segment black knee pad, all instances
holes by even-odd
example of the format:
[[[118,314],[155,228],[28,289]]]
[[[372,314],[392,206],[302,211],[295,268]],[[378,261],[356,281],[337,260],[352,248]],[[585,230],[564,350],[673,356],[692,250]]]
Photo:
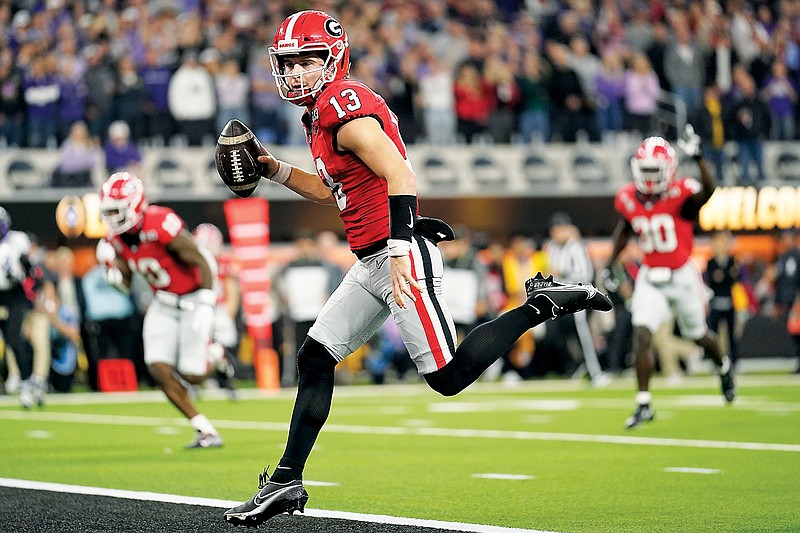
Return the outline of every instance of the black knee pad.
[[[306,337],[297,355],[297,360],[298,376],[307,375],[316,375],[329,373],[333,373],[337,362],[323,345],[311,337]]]

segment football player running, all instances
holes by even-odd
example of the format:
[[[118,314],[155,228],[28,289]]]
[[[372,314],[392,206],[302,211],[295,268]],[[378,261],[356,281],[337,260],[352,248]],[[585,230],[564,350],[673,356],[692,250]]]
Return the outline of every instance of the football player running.
[[[452,229],[441,221],[419,217],[415,180],[398,127],[397,119],[380,96],[363,84],[349,79],[350,63],[348,37],[338,21],[324,12],[311,10],[294,13],[279,26],[269,51],[274,75],[282,98],[307,109],[302,119],[316,170],[313,174],[283,162],[265,152],[259,159],[266,177],[313,201],[338,206],[348,243],[358,259],[322,309],[297,354],[298,389],[285,450],[272,476],[266,470],[259,478],[259,491],[248,501],[223,513],[229,523],[254,526],[280,513],[302,510],[309,496],[302,484],[304,466],[331,408],[335,365],[368,340],[391,314],[418,370],[432,389],[445,396],[455,395],[472,383],[528,329],[551,318],[589,308],[609,311],[612,302],[590,285],[564,285],[538,275],[527,282],[528,302],[471,331],[456,348],[454,323],[441,292],[442,258],[435,242],[452,236]]]
[[[735,396],[733,372],[729,358],[723,354],[715,336],[708,330],[706,322],[707,298],[700,270],[691,258],[694,240],[693,229],[701,207],[708,201],[716,187],[716,181],[702,156],[699,137],[688,124],[683,136],[678,142],[679,148],[696,161],[700,172],[700,182],[690,177],[676,177],[677,157],[669,143],[661,137],[650,137],[644,140],[631,160],[633,182],[622,187],[615,197],[615,207],[622,217],[614,231],[612,252],[604,273],[605,277],[631,237],[635,234],[644,256],[642,266],[636,278],[631,303],[634,343],[635,366],[638,386],[635,412],[625,421],[628,429],[654,419],[649,384],[654,365],[651,348],[653,335],[674,311],[682,336],[692,340],[719,365],[722,392],[727,402],[732,402]]]
[[[213,289],[216,267],[213,257],[195,244],[182,219],[169,208],[148,204],[145,198],[143,183],[138,177],[127,172],[119,172],[110,176],[102,186],[100,193],[101,217],[108,229],[107,240],[114,249],[107,254],[97,259],[107,267],[107,278],[112,285],[125,292],[129,290],[133,273],[141,274],[154,290],[154,298],[146,313],[143,326],[144,359],[153,378],[168,399],[190,422],[196,433],[194,440],[186,448],[209,448],[222,446],[223,442],[217,431],[206,417],[198,412],[178,376],[191,384],[202,384],[215,362],[208,359],[217,295]]]

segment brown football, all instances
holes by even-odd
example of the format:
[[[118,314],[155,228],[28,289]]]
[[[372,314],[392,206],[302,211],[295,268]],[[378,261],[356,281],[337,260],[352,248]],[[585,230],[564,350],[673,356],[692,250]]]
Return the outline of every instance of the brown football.
[[[224,127],[218,139],[215,151],[215,162],[218,173],[225,184],[232,192],[241,197],[245,198],[252,195],[264,173],[263,165],[257,161],[257,158],[264,150],[254,133],[243,123],[237,119],[232,119]]]

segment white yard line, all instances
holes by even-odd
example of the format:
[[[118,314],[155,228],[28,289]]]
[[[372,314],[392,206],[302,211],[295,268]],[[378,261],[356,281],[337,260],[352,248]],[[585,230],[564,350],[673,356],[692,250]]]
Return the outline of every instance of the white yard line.
[[[711,474],[718,474],[722,472],[720,469],[705,468],[687,467],[668,467],[663,469],[665,472],[674,473],[681,473],[704,474],[708,475]]]
[[[587,442],[608,444],[715,449],[728,449],[754,451],[772,451],[800,453],[800,444],[771,443],[668,438],[615,435],[544,432],[415,427],[346,425],[342,424],[326,424],[325,433],[374,435],[409,436],[413,435],[455,438],[478,438],[508,440],[573,442]],[[0,411],[0,419],[81,424],[85,424],[159,427],[173,425],[188,426],[186,419],[112,415],[103,415],[38,411]],[[217,428],[226,429],[286,432],[288,423],[226,420],[216,419],[212,421]]]
[[[47,491],[72,494],[102,496],[142,501],[150,501],[220,508],[230,508],[242,502],[234,501],[166,494],[63,484],[4,478],[0,478],[0,486],[12,488]],[[370,523],[404,525],[438,529],[447,529],[464,532],[485,533],[556,533],[540,530],[525,529],[420,519],[325,510],[305,509],[305,516],[340,519]],[[294,515],[301,520],[303,515]]]

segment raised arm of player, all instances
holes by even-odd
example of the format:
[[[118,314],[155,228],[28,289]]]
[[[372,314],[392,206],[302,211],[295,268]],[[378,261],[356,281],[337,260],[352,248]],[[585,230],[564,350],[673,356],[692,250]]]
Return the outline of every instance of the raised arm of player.
[[[685,218],[690,220],[695,218],[704,204],[710,199],[717,187],[717,182],[715,177],[703,156],[700,137],[695,132],[691,124],[687,124],[683,133],[677,144],[682,151],[696,162],[699,170],[701,189],[691,196],[691,201],[686,201],[681,210],[681,215]]]
[[[416,196],[416,176],[390,138],[386,135],[378,121],[371,117],[362,117],[347,122],[339,130],[336,138],[339,149],[351,151],[360,159],[379,177],[387,181],[388,196],[411,195]],[[393,288],[393,297],[400,308],[407,308],[403,295],[408,296],[412,301],[416,300],[411,290],[412,287],[420,291],[420,287],[412,275],[410,258],[407,254],[399,257],[390,257],[390,266]]]
[[[303,170],[297,167],[291,166],[289,175],[283,185],[305,198],[319,204],[337,205],[330,189],[326,187],[317,174],[311,173]],[[258,161],[266,166],[266,176],[272,176],[279,172],[279,165],[289,163],[281,162],[268,152],[258,157]]]

